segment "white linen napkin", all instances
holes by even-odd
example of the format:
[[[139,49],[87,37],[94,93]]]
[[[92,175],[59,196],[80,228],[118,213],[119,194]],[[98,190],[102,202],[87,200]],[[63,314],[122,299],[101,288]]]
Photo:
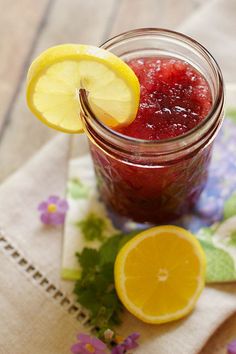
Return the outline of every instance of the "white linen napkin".
[[[88,330],[75,321],[76,315],[86,321],[80,308],[74,308],[72,293],[72,283],[60,281],[60,267],[62,232],[61,228],[42,227],[38,217],[37,204],[51,193],[63,196],[65,187],[65,173],[67,166],[69,140],[67,136],[61,136],[47,145],[23,168],[8,179],[0,188],[0,214],[1,240],[0,245],[2,271],[0,273],[1,295],[0,307],[2,315],[1,320],[0,342],[5,354],[17,353],[17,348],[24,348],[21,354],[29,354],[33,352],[37,354],[57,354],[60,347],[60,353],[67,352],[65,348],[69,348],[77,331]],[[127,313],[120,331],[124,335],[137,330],[142,334],[140,347],[136,350],[137,354],[141,353],[154,354],[194,354],[198,353],[206,341],[225,320],[236,311],[236,286],[232,285],[218,287],[207,287],[202,295],[195,311],[186,319],[170,324],[158,326],[151,326],[143,324]],[[46,343],[43,347],[42,342]]]
[[[60,268],[62,228],[45,228],[39,221],[37,210],[37,204],[51,193],[64,195],[69,143],[69,137],[64,135],[49,143],[28,163],[24,167],[9,178],[0,188],[0,306],[0,354],[49,354],[70,353],[69,349],[74,340],[77,333],[84,330],[76,318],[81,318],[81,311],[79,307],[75,307],[71,294],[71,290],[67,291],[68,284],[62,284],[60,277]]]

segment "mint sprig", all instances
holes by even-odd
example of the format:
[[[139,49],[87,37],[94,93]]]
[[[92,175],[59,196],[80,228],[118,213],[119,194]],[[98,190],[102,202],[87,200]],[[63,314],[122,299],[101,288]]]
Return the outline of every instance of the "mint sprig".
[[[81,268],[81,278],[76,282],[74,290],[78,302],[89,311],[90,319],[90,324],[94,327],[97,332],[102,333],[108,328],[112,328],[121,322],[120,316],[123,310],[123,306],[120,301],[115,290],[114,279],[114,265],[117,254],[121,247],[128,241],[137,234],[137,232],[133,232],[127,235],[121,234],[117,234],[104,241],[98,250],[90,248],[84,248],[82,252],[76,254]]]
[[[86,241],[92,241],[97,240],[102,241],[105,239],[104,234],[105,228],[106,230],[106,219],[103,218],[99,216],[94,213],[89,213],[84,219],[76,223],[77,227],[79,227]]]

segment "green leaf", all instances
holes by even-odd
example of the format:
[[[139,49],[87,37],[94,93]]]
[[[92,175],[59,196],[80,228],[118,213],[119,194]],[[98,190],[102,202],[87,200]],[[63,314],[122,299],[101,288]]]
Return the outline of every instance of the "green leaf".
[[[67,189],[70,197],[73,199],[84,199],[88,198],[89,194],[89,190],[87,186],[82,183],[79,178],[74,178],[69,181]]]
[[[101,266],[100,270],[103,275],[111,285],[112,284],[114,283],[114,263],[110,262],[112,263],[106,263],[102,265]]]
[[[100,248],[100,261],[101,265],[105,263],[114,263],[117,255],[120,249],[131,239],[138,233],[138,231],[134,231],[130,233],[125,235],[121,233],[115,235],[111,237],[102,244]]]
[[[100,271],[99,272],[95,277],[94,280],[96,283],[96,294],[102,297],[109,287],[111,282],[109,278],[107,278],[105,277],[107,276]],[[113,282],[113,279],[112,280]]]
[[[81,230],[84,236],[84,238],[88,241],[92,241],[97,240],[101,241],[105,238],[103,234],[106,228],[106,219],[100,217],[93,213],[89,213],[86,218],[80,221],[76,224]]]
[[[236,215],[236,193],[235,193],[225,202],[224,207],[224,219],[227,219],[235,215]]]
[[[129,233],[130,234],[123,235],[123,236],[120,240],[119,247],[118,251],[129,241],[139,233],[140,233],[140,230],[135,230]]]
[[[224,250],[216,247],[205,242],[200,241],[203,248],[205,252],[207,260],[207,268],[206,281],[210,283],[215,282],[223,282],[235,280],[236,276],[236,273],[234,261],[230,254]]]
[[[82,268],[87,270],[91,268],[94,268],[99,262],[99,253],[97,250],[89,248],[84,248],[81,253],[76,253],[76,255],[78,258],[80,265]]]
[[[82,269],[81,274],[81,278],[76,282],[74,290],[77,297],[77,301],[88,310],[90,314],[91,324],[99,334],[103,333],[105,329],[114,327],[120,323],[120,315],[123,310],[123,307],[116,293],[114,282],[114,263],[118,252],[121,247],[134,236],[138,232],[133,232],[127,235],[121,234],[117,234],[104,241],[99,250],[95,250],[90,248],[85,248],[82,253],[77,255],[80,265]]]
[[[100,264],[102,265],[106,263],[114,263],[115,261],[116,256],[118,252],[120,241],[122,236],[119,234],[111,237],[102,244],[100,248]]]
[[[95,300],[94,296],[94,292],[92,288],[87,288],[89,289],[80,289],[80,291],[77,295],[79,303],[84,307],[88,309],[91,313],[95,315],[99,310],[99,304],[97,301],[93,301]]]

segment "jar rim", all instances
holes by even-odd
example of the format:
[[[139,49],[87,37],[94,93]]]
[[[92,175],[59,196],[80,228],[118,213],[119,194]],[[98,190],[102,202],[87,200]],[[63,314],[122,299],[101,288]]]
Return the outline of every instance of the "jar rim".
[[[82,108],[92,119],[94,123],[112,137],[117,138],[121,141],[126,143],[139,144],[146,146],[156,145],[162,146],[166,144],[177,143],[193,136],[206,125],[217,112],[218,110],[222,111],[224,104],[224,88],[222,72],[216,60],[208,50],[196,40],[180,32],[159,28],[152,27],[148,28],[139,28],[123,32],[109,39],[100,45],[101,48],[109,50],[109,46],[119,43],[120,41],[130,39],[134,37],[148,35],[146,34],[156,35],[158,34],[170,37],[174,35],[183,41],[190,45],[196,45],[200,53],[208,59],[216,75],[218,88],[216,96],[210,111],[204,119],[197,125],[185,133],[172,138],[153,140],[147,140],[125,135],[111,128],[98,119],[92,110],[88,101],[87,92],[83,89],[80,90],[80,101]]]

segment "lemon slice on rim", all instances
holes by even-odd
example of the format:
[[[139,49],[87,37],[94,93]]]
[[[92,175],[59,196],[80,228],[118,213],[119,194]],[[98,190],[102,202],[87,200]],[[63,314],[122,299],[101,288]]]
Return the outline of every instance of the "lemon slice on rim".
[[[64,132],[73,133],[78,133],[83,131],[82,123],[80,117],[79,90],[83,87],[88,93],[88,101],[95,115],[104,123],[111,127],[124,125],[128,125],[135,119],[139,104],[140,88],[138,79],[130,67],[122,60],[110,52],[97,47],[86,45],[65,44],[50,48],[45,51],[34,60],[30,67],[28,72],[26,94],[28,106],[33,113],[37,117],[47,125],[53,128]]]
[[[115,283],[117,292],[120,299],[126,308],[134,315],[141,320],[147,323],[164,323],[179,319],[191,312],[195,305],[204,287],[206,267],[206,260],[205,255],[197,239],[189,232],[179,227],[173,226],[158,226],[142,232],[129,241],[119,252],[115,264]]]

